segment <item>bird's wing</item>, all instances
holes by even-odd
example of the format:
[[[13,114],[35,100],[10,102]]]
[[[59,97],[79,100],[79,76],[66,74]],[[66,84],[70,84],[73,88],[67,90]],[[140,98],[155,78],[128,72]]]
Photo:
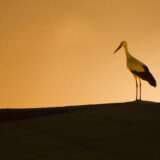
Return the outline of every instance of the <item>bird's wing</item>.
[[[152,74],[150,72],[147,66],[145,65],[144,65],[141,67],[145,70],[142,72],[140,72],[136,70],[130,70],[133,74],[139,77],[144,80],[148,81],[149,84],[155,87],[156,87],[156,81]]]
[[[144,72],[145,70],[143,67],[145,64],[138,60],[132,56],[128,59],[127,60],[127,67],[130,71],[131,70],[139,72]]]

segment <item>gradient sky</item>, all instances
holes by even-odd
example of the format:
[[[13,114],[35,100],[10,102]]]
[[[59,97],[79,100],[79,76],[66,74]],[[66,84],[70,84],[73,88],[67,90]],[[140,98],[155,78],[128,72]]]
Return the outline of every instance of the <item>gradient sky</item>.
[[[9,107],[41,107],[75,105],[100,103],[121,102],[135,100],[135,81],[133,76],[126,68],[126,59],[123,48],[115,56],[113,53],[122,40],[126,40],[131,54],[143,62],[147,65],[157,81],[158,86],[155,88],[150,86],[147,82],[143,81],[142,95],[142,99],[160,102],[160,89],[159,85],[160,77],[160,13],[159,8],[160,4],[160,0],[65,0],[0,0],[0,74],[0,107],[4,108]]]

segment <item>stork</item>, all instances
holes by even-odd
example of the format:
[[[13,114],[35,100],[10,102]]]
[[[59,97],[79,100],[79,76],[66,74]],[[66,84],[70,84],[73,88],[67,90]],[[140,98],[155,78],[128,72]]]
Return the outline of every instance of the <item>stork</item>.
[[[137,100],[141,101],[141,79],[146,81],[152,86],[156,87],[156,81],[152,74],[150,72],[147,66],[143,63],[135,58],[130,54],[128,50],[128,46],[126,41],[122,41],[118,47],[114,52],[115,54],[120,48],[124,47],[125,53],[126,53],[127,67],[131,72],[133,75],[135,79],[136,83],[136,102]],[[138,100],[138,80],[139,82],[139,87],[140,91],[139,92],[140,96]]]

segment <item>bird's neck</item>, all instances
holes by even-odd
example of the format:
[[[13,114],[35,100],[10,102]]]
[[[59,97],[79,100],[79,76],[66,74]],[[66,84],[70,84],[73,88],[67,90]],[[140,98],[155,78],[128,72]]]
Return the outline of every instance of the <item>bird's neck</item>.
[[[126,55],[127,58],[130,58],[131,56],[128,50],[128,46],[126,45],[125,44],[124,48]]]

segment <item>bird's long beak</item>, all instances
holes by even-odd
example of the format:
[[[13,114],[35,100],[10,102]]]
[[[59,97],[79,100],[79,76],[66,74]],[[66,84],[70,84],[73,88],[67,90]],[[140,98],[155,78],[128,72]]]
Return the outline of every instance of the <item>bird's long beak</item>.
[[[122,46],[122,42],[114,52],[115,54]]]

